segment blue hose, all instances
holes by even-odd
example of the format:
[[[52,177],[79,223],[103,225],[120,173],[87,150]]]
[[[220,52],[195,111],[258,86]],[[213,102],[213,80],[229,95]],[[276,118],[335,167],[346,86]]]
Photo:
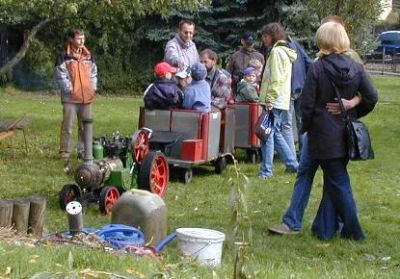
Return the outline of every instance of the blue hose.
[[[111,224],[102,227],[94,233],[102,239],[107,242],[111,244],[113,248],[118,249],[124,248],[126,246],[131,245],[140,246],[144,246],[145,242],[145,237],[143,233],[136,228],[129,226],[118,224]]]
[[[165,247],[167,245],[174,239],[176,238],[176,233],[173,233],[169,235],[164,238],[159,242],[155,248],[155,249],[157,253],[161,252]]]

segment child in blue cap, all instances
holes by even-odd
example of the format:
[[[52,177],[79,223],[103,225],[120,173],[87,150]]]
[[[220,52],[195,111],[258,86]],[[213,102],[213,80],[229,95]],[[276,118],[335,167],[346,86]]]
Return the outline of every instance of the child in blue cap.
[[[259,96],[258,94],[259,90],[259,86],[257,80],[257,71],[255,68],[251,67],[247,67],[242,73],[243,75],[243,79],[238,83],[237,88],[235,99],[235,101],[240,102],[258,102],[259,100]]]
[[[203,64],[199,63],[195,63],[191,68],[191,73],[192,81],[185,89],[184,94],[184,98],[182,107],[188,109],[192,109],[203,112],[207,112],[211,111],[211,92],[210,87],[208,83],[205,79],[207,75],[207,69]]]

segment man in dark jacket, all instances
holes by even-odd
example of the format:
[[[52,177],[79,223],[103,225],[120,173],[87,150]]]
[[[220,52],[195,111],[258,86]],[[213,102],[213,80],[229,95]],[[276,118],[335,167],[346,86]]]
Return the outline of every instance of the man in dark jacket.
[[[292,65],[291,91],[291,95],[290,114],[294,117],[292,118],[296,124],[296,129],[293,129],[293,132],[297,131],[297,135],[294,135],[295,141],[297,140],[299,144],[299,150],[301,150],[301,140],[300,133],[298,132],[301,127],[301,118],[300,103],[299,99],[303,89],[307,71],[309,67],[313,61],[309,57],[301,45],[297,41],[292,39],[293,38],[288,37],[287,41],[289,46],[297,52],[297,58]],[[294,127],[294,125],[291,126]]]
[[[232,79],[232,90],[235,95],[236,86],[242,77],[242,71],[249,66],[249,61],[252,59],[256,59],[260,61],[264,65],[265,61],[264,56],[258,51],[254,47],[256,40],[256,35],[250,32],[245,32],[241,38],[241,46],[239,50],[232,54],[232,55],[227,66],[227,71],[231,73]]]
[[[78,152],[78,156],[82,157],[85,149],[84,142],[84,129],[82,123],[82,119],[91,119],[91,104],[94,100],[94,97],[97,86],[97,68],[89,50],[85,46],[85,35],[82,29],[75,28],[70,31],[68,37],[69,41],[64,50],[57,58],[55,69],[55,79],[61,91],[61,99],[63,106],[63,119],[61,127],[60,144],[59,153],[65,165],[65,171],[69,171],[70,167],[69,164],[71,149],[71,140],[73,120],[76,114],[78,120],[78,142],[77,146]]]

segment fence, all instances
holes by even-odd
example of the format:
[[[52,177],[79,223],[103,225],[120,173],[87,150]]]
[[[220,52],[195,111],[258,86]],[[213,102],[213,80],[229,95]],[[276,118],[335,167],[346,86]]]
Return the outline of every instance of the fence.
[[[367,71],[372,74],[379,75],[386,75],[399,76],[400,78],[400,54],[396,54],[394,55],[382,55],[382,57],[369,58],[365,61],[364,66]]]

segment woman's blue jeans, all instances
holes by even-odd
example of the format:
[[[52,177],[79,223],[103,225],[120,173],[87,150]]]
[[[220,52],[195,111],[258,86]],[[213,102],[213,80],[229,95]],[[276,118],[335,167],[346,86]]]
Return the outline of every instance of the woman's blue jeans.
[[[323,196],[316,216],[312,226],[312,233],[322,240],[328,240],[335,236],[339,230],[340,237],[358,240],[366,238],[358,221],[356,205],[351,189],[350,180],[347,170],[348,158],[342,158],[340,159],[318,160],[318,163],[322,168],[324,175],[324,179]],[[340,221],[344,225],[340,229]]]

